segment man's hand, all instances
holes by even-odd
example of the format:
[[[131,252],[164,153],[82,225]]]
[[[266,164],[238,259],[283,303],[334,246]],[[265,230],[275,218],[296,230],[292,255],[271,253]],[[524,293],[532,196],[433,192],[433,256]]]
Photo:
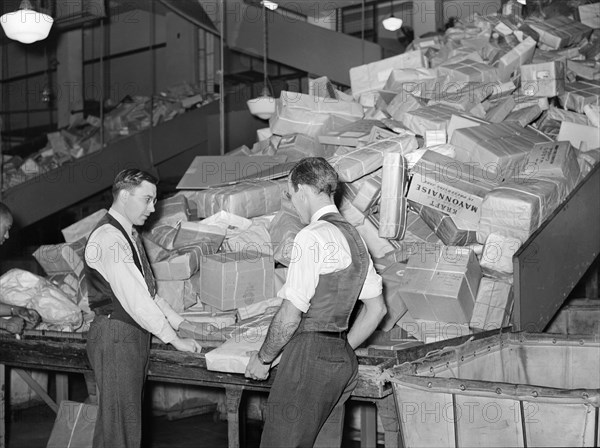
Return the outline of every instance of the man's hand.
[[[245,373],[245,377],[250,378],[256,380],[265,380],[268,378],[271,364],[263,364],[260,360],[258,356],[258,351],[251,351],[246,353],[250,355],[250,359]]]
[[[41,317],[37,311],[32,309],[28,309],[24,307],[17,306],[13,306],[12,308],[14,315],[23,319],[26,323],[26,328],[33,328],[38,325],[41,321]]]
[[[199,353],[202,349],[201,345],[197,343],[194,339],[190,338],[177,338],[170,342],[177,350],[187,352],[195,353]]]

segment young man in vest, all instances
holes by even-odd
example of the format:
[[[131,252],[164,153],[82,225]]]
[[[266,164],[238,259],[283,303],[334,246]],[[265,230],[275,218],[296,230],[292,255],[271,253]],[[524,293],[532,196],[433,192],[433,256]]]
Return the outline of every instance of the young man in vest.
[[[190,324],[172,310],[165,300],[157,296],[154,277],[140,238],[134,226],[142,226],[154,210],[157,192],[156,187],[157,181],[151,174],[135,169],[126,169],[117,175],[112,186],[113,202],[109,211],[90,234],[85,250],[85,272],[88,283],[90,307],[96,314],[88,332],[87,351],[99,391],[99,407],[93,443],[94,448],[139,447],[141,443],[141,420],[142,394],[147,372],[150,343],[152,335],[182,351],[197,352],[201,348],[194,339],[182,339],[177,336],[176,330]]]
[[[283,301],[270,326],[264,343],[259,351],[252,354],[246,372],[247,377],[260,380],[267,378],[271,364],[283,349],[282,356],[267,404],[266,420],[261,441],[261,447],[280,447],[341,446],[344,405],[356,385],[358,366],[354,351],[375,329],[386,313],[386,307],[383,299],[381,277],[376,273],[364,242],[357,232],[340,214],[334,203],[334,195],[338,187],[337,173],[324,158],[306,158],[297,163],[288,177],[288,194],[303,223],[308,225],[297,234],[294,243],[294,258],[290,264],[285,284],[278,294]],[[363,303],[350,328],[348,324],[358,299]]]

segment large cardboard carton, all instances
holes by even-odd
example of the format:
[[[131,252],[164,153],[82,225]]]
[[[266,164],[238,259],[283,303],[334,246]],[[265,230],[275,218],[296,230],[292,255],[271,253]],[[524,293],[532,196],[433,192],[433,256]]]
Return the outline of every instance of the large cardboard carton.
[[[399,287],[400,294],[412,317],[431,321],[464,323],[470,321],[481,276],[480,266],[472,249],[447,246],[430,253],[415,254],[409,258],[402,283]]]
[[[224,311],[246,306],[272,297],[273,293],[274,271],[273,259],[263,254],[248,251],[233,253],[221,253],[207,256],[202,259],[200,271],[200,297],[201,301]]]

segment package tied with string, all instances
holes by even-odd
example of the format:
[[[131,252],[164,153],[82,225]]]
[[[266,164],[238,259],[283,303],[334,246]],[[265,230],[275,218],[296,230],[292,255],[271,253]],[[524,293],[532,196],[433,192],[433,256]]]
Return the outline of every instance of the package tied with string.
[[[383,160],[382,178],[381,189],[381,197],[379,203],[379,237],[391,239],[403,239],[406,230],[407,210],[407,201],[405,195],[408,180],[406,159],[399,153],[385,153]]]
[[[564,92],[558,98],[561,105],[565,108],[579,113],[583,113],[586,105],[591,105],[600,106],[600,81],[584,81],[580,81],[566,84]]]
[[[453,246],[466,246],[477,242],[477,225],[455,218],[435,208],[423,205],[409,200],[410,207],[417,212],[422,221],[429,227],[444,245]]]
[[[512,285],[505,281],[485,277],[481,279],[469,327],[475,329],[485,330],[484,331],[503,328],[509,324],[513,302],[513,294]]]
[[[405,272],[398,290],[412,317],[431,321],[464,323],[470,321],[482,273],[473,249],[463,247],[447,246],[437,247],[429,252],[422,252],[409,257]]]
[[[529,20],[526,22],[539,36],[539,42],[543,44],[551,49],[556,50],[578,44],[584,39],[589,37],[593,30],[589,27],[578,21],[569,18],[565,16],[558,16],[542,21]]]

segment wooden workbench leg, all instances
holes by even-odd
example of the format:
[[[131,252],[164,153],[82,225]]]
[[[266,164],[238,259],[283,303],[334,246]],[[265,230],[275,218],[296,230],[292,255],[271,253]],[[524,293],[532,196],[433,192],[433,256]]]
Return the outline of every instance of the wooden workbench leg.
[[[377,409],[369,403],[363,403],[360,408],[361,416],[361,448],[376,448],[377,444]]]
[[[6,369],[4,365],[0,363],[0,448],[6,448],[6,418],[8,414],[7,410],[8,400],[6,396]]]
[[[399,441],[400,432],[399,427],[399,423],[395,400],[393,393],[383,398],[376,401],[377,410],[384,429],[385,441],[385,448],[396,448],[400,446]]]
[[[60,403],[64,400],[68,400],[68,374],[62,373],[56,373],[55,377],[56,385],[56,403],[60,408]]]
[[[242,388],[234,386],[229,386],[225,388],[226,394],[227,417],[228,425],[228,448],[240,448],[240,406],[243,390]]]

